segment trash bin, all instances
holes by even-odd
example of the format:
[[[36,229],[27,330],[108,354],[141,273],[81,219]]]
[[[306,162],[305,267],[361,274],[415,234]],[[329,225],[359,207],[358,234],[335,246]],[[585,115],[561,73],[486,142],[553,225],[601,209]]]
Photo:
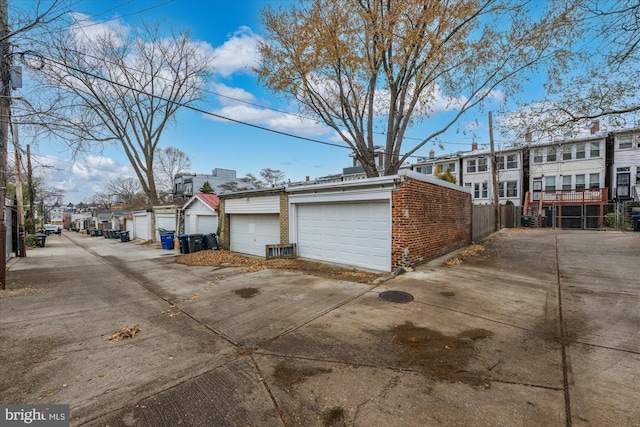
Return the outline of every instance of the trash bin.
[[[127,242],[130,240],[129,235],[129,231],[123,231],[119,233],[121,241],[122,242]]]
[[[188,241],[189,253],[194,253],[202,250],[202,246],[203,234],[197,233],[193,234],[189,234],[188,237]]]
[[[38,232],[37,234],[36,232],[36,246],[41,247],[45,247],[46,239],[47,236],[46,233],[42,233]]]
[[[521,226],[526,227],[531,227],[531,215],[522,215],[521,218]]]
[[[173,241],[174,237],[174,233],[168,233],[166,234],[161,234],[160,236],[161,240],[162,248],[166,250],[172,250],[174,242]]]
[[[217,240],[216,235],[215,233],[207,233],[209,234],[204,234],[203,237],[202,244],[203,250],[217,250],[219,249]]]
[[[178,237],[180,249],[180,253],[183,254],[188,254],[189,252],[188,234],[179,234]]]
[[[640,214],[634,214],[633,216],[632,214],[633,231],[640,232]]]

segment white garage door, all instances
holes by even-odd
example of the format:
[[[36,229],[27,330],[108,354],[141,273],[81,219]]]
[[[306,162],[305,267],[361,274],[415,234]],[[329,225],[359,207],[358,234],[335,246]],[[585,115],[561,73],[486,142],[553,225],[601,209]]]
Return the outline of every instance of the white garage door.
[[[391,271],[391,238],[390,209],[388,201],[374,202],[319,204],[303,204],[297,205],[297,237],[298,253],[300,257],[351,265],[386,271]]]
[[[261,256],[265,257],[265,245],[270,244],[276,244],[280,243],[280,232],[279,215],[275,214],[235,214],[230,216],[230,249],[237,252]]]
[[[218,215],[196,215],[196,232],[204,234],[211,233],[217,233],[218,223]]]

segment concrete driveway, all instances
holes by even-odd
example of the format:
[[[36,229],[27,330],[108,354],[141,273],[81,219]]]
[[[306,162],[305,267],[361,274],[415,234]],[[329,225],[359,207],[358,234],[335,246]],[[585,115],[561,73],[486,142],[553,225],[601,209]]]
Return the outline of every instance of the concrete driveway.
[[[176,251],[67,232],[47,238],[47,246],[29,251],[28,257],[10,262],[7,280],[11,296],[0,299],[1,366],[0,401],[4,403],[65,403],[71,406],[72,425],[103,426],[343,426],[503,425],[507,426],[636,425],[640,419],[640,278],[640,233],[566,232],[509,229],[484,242],[485,250],[449,267],[435,262],[376,286],[317,277],[297,272],[270,270],[242,274],[238,268],[190,267],[175,263]],[[407,303],[386,302],[378,296],[388,290],[409,292],[415,299]],[[141,330],[133,339],[108,342],[115,330],[137,324]]]

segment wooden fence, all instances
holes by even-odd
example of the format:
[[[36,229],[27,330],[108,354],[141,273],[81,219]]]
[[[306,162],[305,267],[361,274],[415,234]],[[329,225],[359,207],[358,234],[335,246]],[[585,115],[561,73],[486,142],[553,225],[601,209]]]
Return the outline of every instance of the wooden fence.
[[[495,232],[495,210],[494,205],[474,205],[472,209],[472,225],[471,227],[472,241],[477,241]],[[501,213],[500,212],[501,224],[500,228],[509,228],[518,227],[520,222],[520,218],[522,214],[522,207],[511,205],[500,205]]]

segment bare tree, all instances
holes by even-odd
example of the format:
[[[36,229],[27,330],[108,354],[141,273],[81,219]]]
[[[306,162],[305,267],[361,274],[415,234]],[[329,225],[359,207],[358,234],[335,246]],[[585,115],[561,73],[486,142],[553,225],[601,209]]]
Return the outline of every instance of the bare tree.
[[[269,168],[265,168],[260,171],[260,175],[263,179],[265,186],[270,187],[275,187],[283,184],[284,182],[285,173],[281,170],[277,170]]]
[[[140,207],[145,205],[145,197],[137,178],[130,177],[128,178],[117,178],[109,181],[106,187],[106,190],[108,194],[115,196],[115,201],[129,208],[134,207]]]
[[[619,0],[604,2],[597,0],[588,0],[582,5],[584,18],[579,24],[584,43],[578,51],[580,60],[575,67],[581,71],[560,82],[550,82],[547,94],[530,102],[523,103],[520,109],[501,119],[501,132],[511,141],[523,141],[525,132],[534,141],[544,141],[565,136],[569,134],[576,135],[590,129],[594,121],[598,120],[616,127],[635,121],[640,108],[640,4],[635,0]]]
[[[462,115],[500,93],[507,97],[520,90],[524,72],[543,68],[555,79],[562,70],[574,37],[572,23],[580,12],[575,1],[556,1],[541,12],[540,3],[505,0],[462,0],[440,1],[408,0],[314,0],[300,1],[299,6],[277,9],[269,6],[261,12],[267,36],[260,47],[263,61],[257,71],[261,82],[271,89],[295,99],[306,113],[312,115],[332,128],[352,150],[368,176],[379,176],[375,160],[376,132],[384,133],[384,175],[394,174],[408,158],[427,143],[433,142],[456,123]],[[403,148],[406,131],[418,122],[429,118],[437,129],[412,146]],[[440,109],[451,113],[445,117],[434,117]]]
[[[191,166],[190,159],[184,152],[177,148],[173,147],[168,147],[164,149],[156,149],[155,159],[156,175],[156,181],[157,187],[167,193],[171,193],[173,189],[173,181],[175,176],[180,173],[189,171]]]
[[[134,32],[115,26],[104,27],[102,31],[95,28],[90,32],[85,31],[82,17],[75,15],[77,20],[70,30],[57,32],[39,47],[39,54],[29,56],[28,63],[49,89],[43,101],[57,107],[46,109],[47,129],[66,138],[75,150],[84,150],[86,143],[119,143],[130,162],[144,192],[152,205],[159,202],[155,171],[155,158],[162,133],[180,108],[190,106],[200,100],[205,80],[212,70],[209,51],[190,39],[188,33],[172,33],[165,37],[158,26],[143,25]]]

